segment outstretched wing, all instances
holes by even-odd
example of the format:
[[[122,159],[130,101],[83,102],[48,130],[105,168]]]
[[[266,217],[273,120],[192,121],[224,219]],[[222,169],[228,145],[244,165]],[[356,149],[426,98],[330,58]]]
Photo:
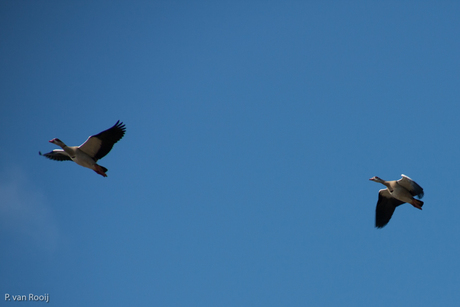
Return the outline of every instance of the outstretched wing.
[[[49,159],[57,161],[72,161],[72,159],[63,150],[59,149],[56,149],[48,153],[42,154],[40,151],[39,154]]]
[[[397,181],[397,183],[406,189],[410,192],[412,196],[416,196],[420,199],[423,198],[424,194],[423,188],[410,178],[402,173],[402,178]]]
[[[124,135],[126,130],[125,126],[122,122],[119,121],[112,127],[96,135],[91,136],[78,148],[90,156],[96,161],[101,158],[108,154],[116,142],[118,142]]]
[[[381,189],[379,192],[379,196],[376,209],[375,227],[380,228],[384,227],[388,223],[392,216],[397,206],[403,204],[403,202],[391,196],[391,195],[387,189]]]

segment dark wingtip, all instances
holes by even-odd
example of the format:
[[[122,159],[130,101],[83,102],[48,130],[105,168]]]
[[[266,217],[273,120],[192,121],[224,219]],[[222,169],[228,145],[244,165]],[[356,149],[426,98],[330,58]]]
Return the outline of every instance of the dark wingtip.
[[[123,135],[126,131],[126,127],[125,125],[122,121],[118,120],[117,120],[116,124],[113,126],[116,127],[122,130],[123,131]]]
[[[40,152],[39,150],[39,155],[42,156],[41,150]]]

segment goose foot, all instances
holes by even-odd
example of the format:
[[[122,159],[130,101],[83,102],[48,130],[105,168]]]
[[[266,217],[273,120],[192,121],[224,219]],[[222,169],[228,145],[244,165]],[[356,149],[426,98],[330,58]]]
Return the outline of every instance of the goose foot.
[[[94,171],[98,174],[104,177],[107,177],[106,173],[104,171],[100,166],[96,164],[95,167]]]
[[[423,202],[419,201],[414,199],[414,200],[411,204],[416,208],[422,210],[422,208]]]

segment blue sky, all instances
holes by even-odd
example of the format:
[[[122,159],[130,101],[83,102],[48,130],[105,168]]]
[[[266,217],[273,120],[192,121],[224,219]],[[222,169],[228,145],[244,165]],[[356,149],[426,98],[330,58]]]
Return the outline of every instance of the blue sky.
[[[460,4],[454,1],[214,1],[0,1],[0,141],[0,258],[0,306],[17,304],[3,299],[5,295],[49,294],[52,306],[150,305],[165,306],[457,306],[460,299],[459,248],[458,160],[460,41]],[[53,162],[37,155],[57,147],[47,142],[56,136],[69,145],[80,145],[89,136],[112,126],[119,119],[127,125],[126,135],[100,163],[109,169],[107,179],[71,162]],[[409,205],[398,207],[390,223],[383,229],[374,229],[375,206],[381,185],[368,181],[374,175],[391,181],[403,174],[410,176],[426,190],[422,212]]]

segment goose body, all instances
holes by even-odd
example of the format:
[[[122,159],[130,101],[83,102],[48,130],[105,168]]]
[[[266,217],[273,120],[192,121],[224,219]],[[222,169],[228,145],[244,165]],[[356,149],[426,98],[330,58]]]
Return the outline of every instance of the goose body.
[[[97,161],[109,153],[115,143],[119,141],[123,137],[126,130],[125,125],[118,120],[117,123],[112,127],[96,135],[90,136],[81,146],[68,146],[58,138],[55,138],[49,141],[49,142],[57,145],[63,149],[56,149],[48,153],[42,154],[47,158],[58,161],[73,161],[79,165],[93,170],[97,173],[105,177],[106,177],[107,168],[104,167],[97,164]],[[41,152],[38,153],[42,156]]]
[[[418,209],[422,210],[423,202],[413,197],[416,196],[421,199],[424,195],[423,188],[418,185],[417,183],[407,176],[403,174],[401,179],[393,181],[386,181],[376,176],[368,180],[381,183],[387,187],[379,191],[379,196],[376,209],[375,227],[380,228],[384,227],[390,220],[397,206],[405,203],[409,203]]]

